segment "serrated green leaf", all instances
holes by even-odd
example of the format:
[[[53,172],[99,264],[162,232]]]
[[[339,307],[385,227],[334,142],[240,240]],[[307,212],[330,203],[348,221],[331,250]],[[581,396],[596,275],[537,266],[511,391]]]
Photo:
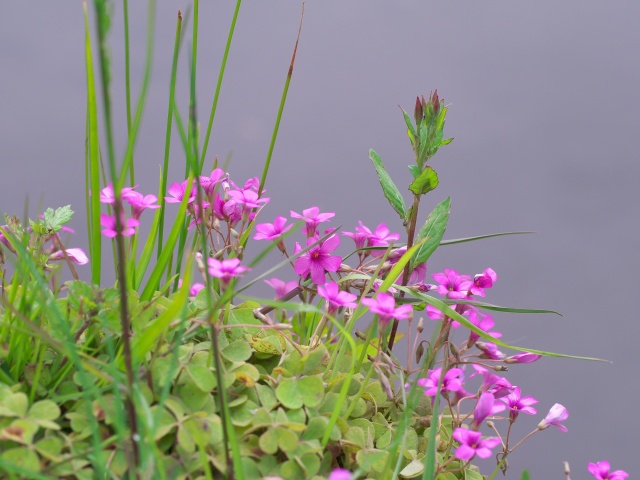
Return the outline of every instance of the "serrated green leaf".
[[[69,222],[72,217],[74,212],[71,209],[69,204],[67,206],[59,208],[54,211],[53,209],[49,208],[44,213],[44,225],[48,230],[53,231],[59,231],[62,225]]]
[[[437,187],[439,182],[437,173],[430,166],[426,166],[422,172],[414,180],[409,186],[409,190],[416,195],[423,195],[433,190]]]
[[[385,196],[393,208],[400,216],[403,221],[406,216],[406,207],[402,195],[386,171],[383,162],[377,153],[372,149],[370,149],[370,158],[377,172],[382,189]]]

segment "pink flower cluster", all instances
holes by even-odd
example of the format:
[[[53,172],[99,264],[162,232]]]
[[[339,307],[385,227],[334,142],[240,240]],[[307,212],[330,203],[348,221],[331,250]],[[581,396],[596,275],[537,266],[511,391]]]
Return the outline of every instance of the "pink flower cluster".
[[[123,212],[121,219],[121,225],[122,229],[120,233],[124,236],[133,236],[136,232],[136,228],[140,224],[139,219],[145,209],[157,209],[161,207],[156,203],[158,198],[154,195],[144,195],[134,190],[137,186],[122,188],[121,193],[122,199],[128,203],[131,207],[131,217],[126,217]],[[118,235],[116,217],[113,215],[101,214],[101,224],[104,228],[101,233],[108,238],[114,238]],[[112,182],[100,191],[100,199],[101,203],[112,205],[115,201],[115,195]]]

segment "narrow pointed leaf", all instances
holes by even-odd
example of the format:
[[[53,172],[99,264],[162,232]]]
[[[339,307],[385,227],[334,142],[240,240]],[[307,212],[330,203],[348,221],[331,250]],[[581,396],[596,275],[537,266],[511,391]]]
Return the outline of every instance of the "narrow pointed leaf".
[[[450,197],[447,197],[444,201],[437,205],[428,217],[426,222],[419,232],[417,238],[417,242],[426,239],[416,254],[413,264],[416,265],[425,262],[437,248],[441,241],[447,226],[450,212]]]
[[[510,235],[529,234],[536,233],[531,231],[515,231],[511,232],[505,232],[483,235],[478,236],[447,240],[443,240],[440,244],[441,246],[467,242],[489,238]]]
[[[386,171],[382,161],[378,154],[372,149],[370,149],[370,158],[376,169],[383,192],[385,196],[393,208],[400,216],[404,220],[406,213],[406,207],[402,195]]]
[[[408,128],[409,133],[415,138],[416,137],[416,133],[415,129],[407,112],[402,109],[404,119]]]
[[[466,328],[476,333],[482,338],[499,346],[512,350],[537,354],[550,357],[568,358],[604,362],[610,361],[593,357],[586,357],[555,353],[521,346],[515,346],[505,343],[482,330],[472,323],[465,317],[461,315],[441,300],[419,292],[414,292],[404,287],[398,287],[407,293],[423,300],[428,304],[436,308],[452,319],[458,322]]]
[[[470,305],[487,310],[498,311],[502,312],[515,313],[524,313],[545,314],[547,313],[562,316],[559,312],[551,310],[541,309],[529,309],[508,307],[504,307],[490,304],[483,302],[478,301],[460,300],[455,300],[445,300],[445,303],[452,305],[461,304]]]

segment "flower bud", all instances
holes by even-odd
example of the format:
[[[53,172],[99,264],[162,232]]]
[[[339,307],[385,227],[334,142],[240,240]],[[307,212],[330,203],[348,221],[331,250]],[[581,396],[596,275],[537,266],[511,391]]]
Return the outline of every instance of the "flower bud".
[[[414,110],[414,117],[416,124],[418,127],[423,118],[423,107],[419,97],[416,97],[416,102]]]
[[[434,115],[436,116],[439,114],[440,110],[440,101],[438,95],[437,90],[436,88],[430,98],[429,102],[432,108]]]

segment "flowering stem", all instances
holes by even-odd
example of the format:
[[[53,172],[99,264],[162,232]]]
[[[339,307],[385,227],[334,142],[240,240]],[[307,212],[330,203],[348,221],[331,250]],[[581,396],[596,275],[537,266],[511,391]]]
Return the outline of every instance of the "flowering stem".
[[[413,205],[411,208],[411,215],[408,227],[407,228],[407,252],[413,246],[415,234],[415,231],[417,220],[418,209],[420,201],[420,195],[414,195]],[[394,344],[399,322],[397,319],[394,319],[388,343],[388,352],[392,351]],[[406,286],[410,277],[411,269],[411,261],[409,261],[406,266],[403,272],[402,285]],[[399,295],[402,299],[404,296],[404,291],[401,291]]]

